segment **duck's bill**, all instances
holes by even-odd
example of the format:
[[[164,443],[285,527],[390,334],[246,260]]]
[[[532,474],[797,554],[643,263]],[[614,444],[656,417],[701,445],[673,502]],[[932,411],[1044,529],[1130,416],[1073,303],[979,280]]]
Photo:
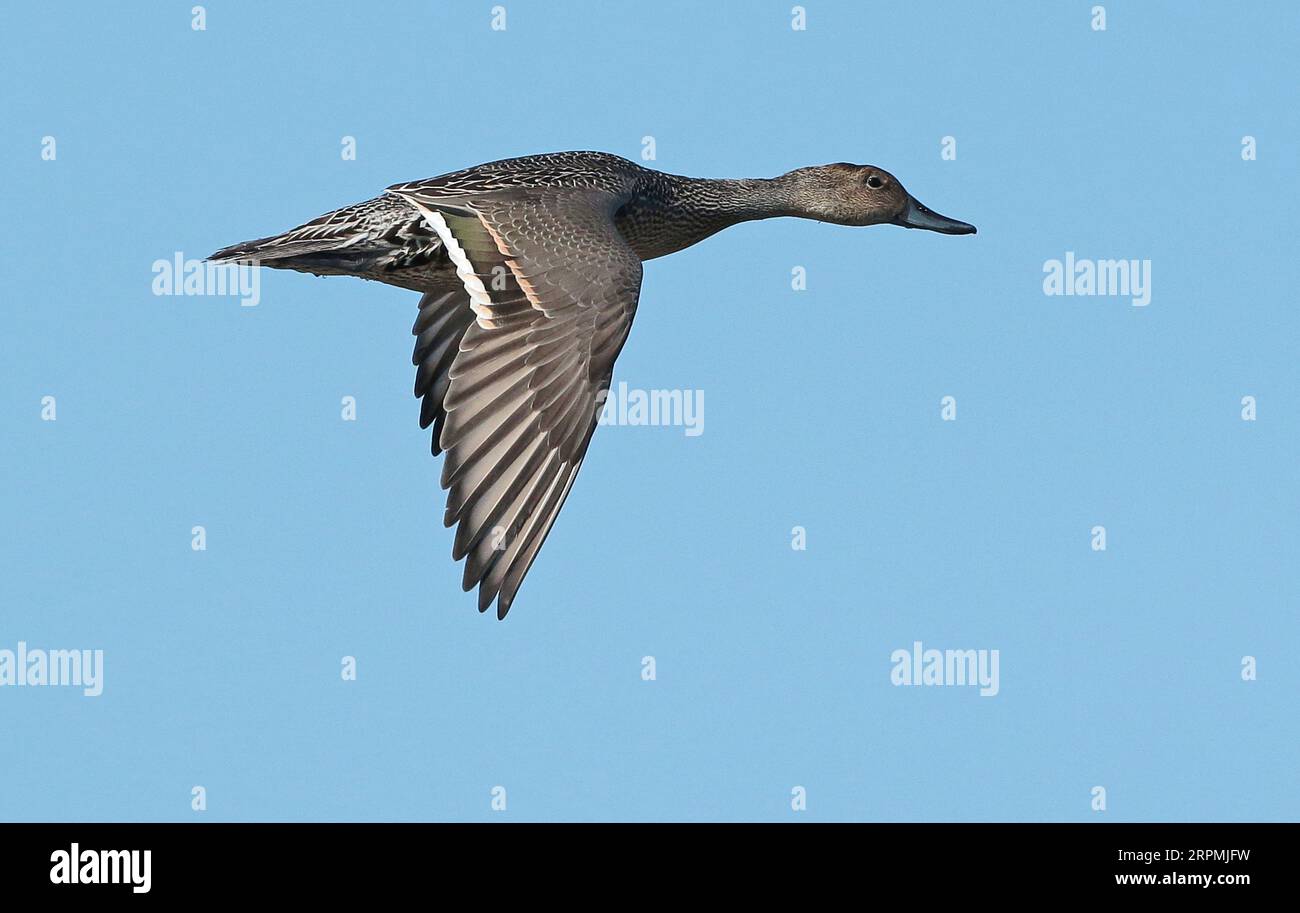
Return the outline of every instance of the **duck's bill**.
[[[952,219],[934,212],[910,196],[907,206],[901,216],[895,220],[895,224],[908,228],[924,229],[949,234],[974,234],[977,230],[975,226],[958,220]]]

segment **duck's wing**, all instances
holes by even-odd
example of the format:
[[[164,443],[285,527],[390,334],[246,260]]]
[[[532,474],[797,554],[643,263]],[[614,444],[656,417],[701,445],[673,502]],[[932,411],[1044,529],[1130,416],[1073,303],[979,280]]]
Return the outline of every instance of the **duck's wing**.
[[[614,226],[614,214],[627,198],[622,194],[591,188],[514,189],[465,197],[415,184],[389,189],[415,206],[443,242],[468,296],[472,317],[452,359],[432,358],[422,415],[438,429],[435,447],[447,451],[441,481],[448,494],[444,524],[457,527],[452,557],[465,560],[464,589],[479,587],[480,612],[496,600],[503,619],[563,504],[584,457],[610,382],[613,364],[626,339],[635,312],[642,276],[641,262]],[[421,303],[430,315],[420,337],[430,352],[457,334],[449,298],[440,304],[433,291]],[[446,394],[429,403],[441,384]],[[462,304],[459,319],[468,323]]]

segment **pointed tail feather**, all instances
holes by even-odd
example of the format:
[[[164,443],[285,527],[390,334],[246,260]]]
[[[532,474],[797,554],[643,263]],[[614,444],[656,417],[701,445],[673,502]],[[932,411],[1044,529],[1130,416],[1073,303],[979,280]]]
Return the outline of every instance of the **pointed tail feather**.
[[[246,241],[219,250],[207,257],[208,261],[223,262],[254,261],[269,266],[285,266],[275,261],[336,249],[337,243],[303,242],[295,242],[289,238],[290,233]]]
[[[398,197],[386,195],[328,213],[281,234],[243,242],[215,251],[207,260],[218,262],[251,262],[256,265],[307,272],[319,275],[352,275],[411,288],[415,276],[435,265],[443,254],[440,240],[424,223],[418,212]]]

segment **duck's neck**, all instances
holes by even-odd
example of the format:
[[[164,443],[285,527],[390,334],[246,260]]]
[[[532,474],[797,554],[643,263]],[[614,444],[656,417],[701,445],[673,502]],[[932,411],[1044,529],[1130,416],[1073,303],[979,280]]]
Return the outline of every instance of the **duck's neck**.
[[[784,176],[778,178],[716,179],[682,178],[675,189],[678,205],[685,211],[722,220],[724,227],[746,221],[798,214],[790,183]]]
[[[620,230],[644,260],[660,257],[692,245],[730,226],[743,222],[799,213],[788,182],[784,179],[702,179],[663,174],[657,176],[656,183],[625,208],[619,220]]]

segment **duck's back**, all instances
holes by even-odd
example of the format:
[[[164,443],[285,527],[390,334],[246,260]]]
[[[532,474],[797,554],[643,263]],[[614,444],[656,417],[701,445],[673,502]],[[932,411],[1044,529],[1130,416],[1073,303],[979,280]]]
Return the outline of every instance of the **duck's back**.
[[[399,192],[418,192],[428,197],[442,193],[448,196],[486,194],[521,189],[554,188],[586,188],[603,190],[615,195],[624,195],[632,192],[648,171],[626,159],[608,153],[584,151],[548,153],[499,160],[431,178],[394,185],[388,189]]]
[[[601,152],[584,151],[540,154],[495,161],[424,180],[394,185],[388,189],[398,193],[414,193],[426,198],[465,199],[522,190],[553,189],[557,191],[591,189],[607,192],[620,203],[614,215],[615,227],[642,260],[659,257],[688,246],[725,225],[679,207],[680,192],[687,179],[646,168],[619,156]]]

